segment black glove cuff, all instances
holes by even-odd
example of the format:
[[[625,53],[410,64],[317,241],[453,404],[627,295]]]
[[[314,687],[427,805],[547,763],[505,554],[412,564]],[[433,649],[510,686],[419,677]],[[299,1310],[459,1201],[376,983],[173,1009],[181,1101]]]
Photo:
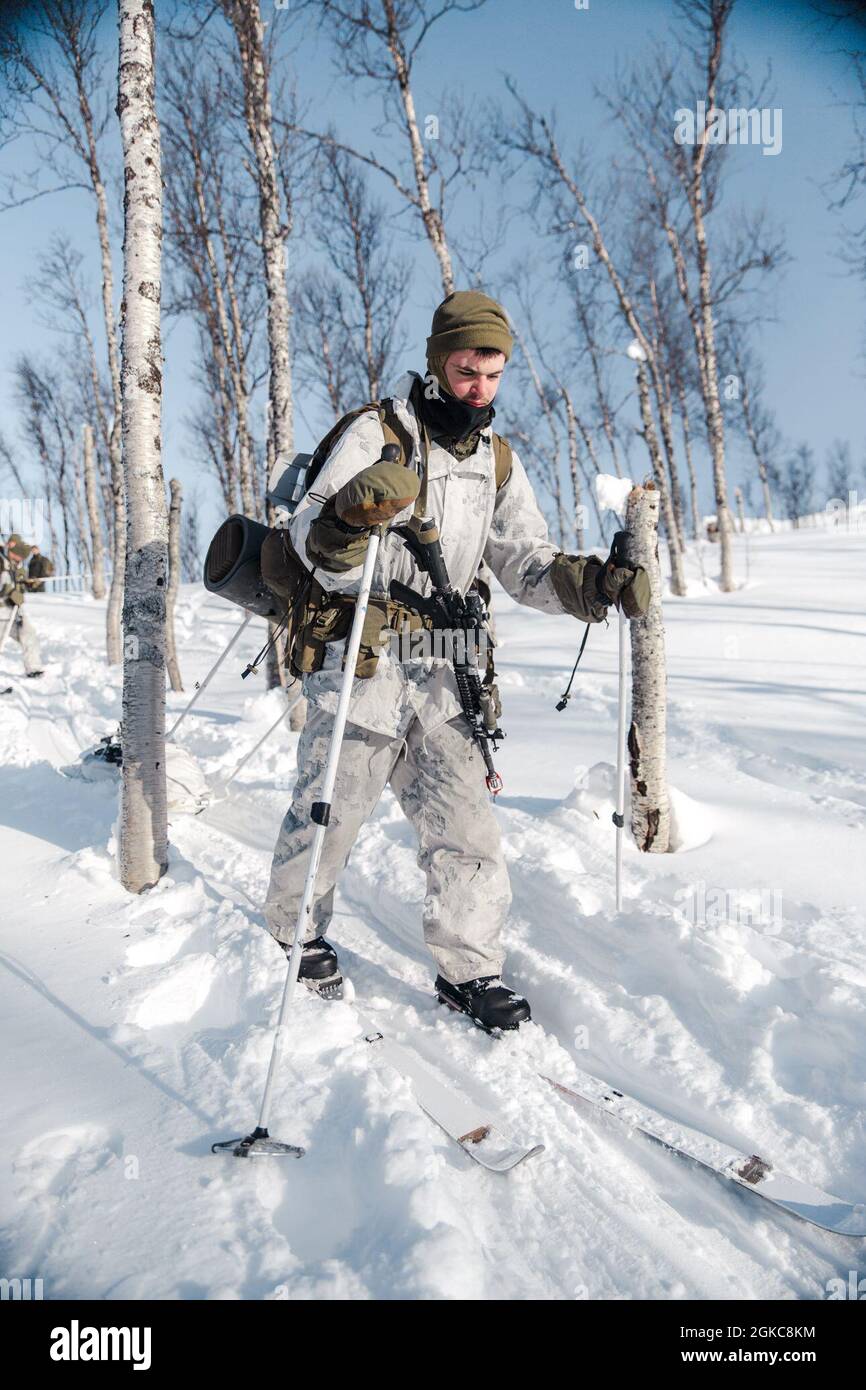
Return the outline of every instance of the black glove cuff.
[[[335,528],[344,533],[350,535],[360,535],[370,528],[360,526],[353,526],[340,519],[335,512],[332,523]]]
[[[595,580],[595,585],[599,600],[608,608],[612,601],[609,595],[605,590],[604,583],[606,572],[606,565],[602,563],[597,570]]]

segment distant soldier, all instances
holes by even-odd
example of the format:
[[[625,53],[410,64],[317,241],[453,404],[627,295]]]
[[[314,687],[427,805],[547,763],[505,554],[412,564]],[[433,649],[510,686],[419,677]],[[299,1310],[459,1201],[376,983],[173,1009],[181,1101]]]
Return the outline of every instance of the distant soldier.
[[[29,582],[28,587],[32,593],[40,593],[45,591],[45,579],[51,577],[54,573],[54,566],[50,557],[43,555],[37,546],[33,546],[27,568]]]
[[[22,650],[26,675],[30,678],[42,677],[43,671],[38,641],[32,625],[23,613],[25,591],[30,581],[25,565],[33,549],[16,534],[12,534],[0,554],[0,645],[11,635],[18,642]]]

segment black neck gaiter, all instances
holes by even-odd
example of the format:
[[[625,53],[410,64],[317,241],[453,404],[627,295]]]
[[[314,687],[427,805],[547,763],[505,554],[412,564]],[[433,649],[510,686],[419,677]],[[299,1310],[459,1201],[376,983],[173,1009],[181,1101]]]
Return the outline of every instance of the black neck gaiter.
[[[444,436],[459,444],[473,433],[487,426],[495,416],[494,406],[474,407],[458,399],[439,384],[439,397],[427,398],[423,382],[416,381],[416,401],[432,439]]]

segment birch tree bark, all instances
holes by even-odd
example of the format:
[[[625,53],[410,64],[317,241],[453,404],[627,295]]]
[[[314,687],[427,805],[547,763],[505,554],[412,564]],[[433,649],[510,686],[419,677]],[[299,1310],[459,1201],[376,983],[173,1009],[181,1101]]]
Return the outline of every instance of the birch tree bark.
[[[269,425],[274,459],[288,463],[294,452],[292,385],[289,342],[290,316],[286,282],[286,237],[288,229],[282,218],[263,27],[258,0],[224,0],[224,8],[234,30],[239,51],[245,119],[255,158],[262,249],[267,299],[269,363]],[[278,640],[269,653],[266,670],[269,689],[283,684]],[[269,623],[269,636],[276,637],[274,625]]]
[[[745,533],[745,525],[744,502],[743,493],[739,486],[735,486],[734,491],[738,517],[740,534]]]
[[[162,366],[160,322],[162,198],[159,128],[154,105],[154,17],[152,0],[119,0],[120,40],[117,114],[120,120],[124,167],[124,269],[122,314],[122,441],[128,529],[124,596],[123,753],[119,854],[121,883],[135,894],[152,887],[166,870],[168,857],[165,764],[165,635],[167,548],[167,519],[161,455],[161,410]]]
[[[21,35],[4,42],[4,55],[10,59],[15,84],[35,111],[35,119],[23,122],[23,128],[48,141],[52,154],[71,153],[76,164],[83,162],[94,197],[101,264],[103,318],[107,345],[113,416],[108,434],[113,508],[114,564],[106,620],[108,664],[119,664],[122,658],[120,623],[125,535],[123,520],[124,493],[121,460],[121,390],[118,339],[113,306],[114,292],[106,192],[99,157],[99,144],[105,123],[95,120],[93,96],[98,93],[100,78],[99,27],[106,11],[106,0],[39,0],[28,17],[27,44]],[[52,59],[60,58],[60,70],[71,82],[69,93]]]
[[[639,400],[644,437],[650,454],[656,485],[661,495],[662,510],[671,568],[671,586],[674,593],[681,596],[686,593],[681,553],[671,496],[653,419],[645,363],[654,369],[652,342],[641,321],[637,304],[614,260],[597,219],[588,204],[582,187],[568,169],[558,146],[551,123],[543,116],[537,115],[520,96],[513,81],[507,78],[506,86],[521,109],[523,120],[522,128],[503,127],[497,134],[503,145],[538,161],[545,175],[544,187],[551,176],[567,191],[590,234],[594,253],[607,275],[623,320],[633,335],[643,357],[638,374]]]
[[[637,365],[638,398],[644,437],[652,464],[658,496],[656,511],[661,513],[664,519],[671,571],[671,586],[675,595],[684,596],[687,592],[681,552],[678,545],[678,535],[673,508],[651,406],[649,383],[645,363],[641,360]]]
[[[681,377],[677,374],[676,385],[679,406],[684,450],[689,478],[692,525],[692,537],[695,541],[699,540],[701,528],[697,481],[692,451],[690,421],[685,387]]]
[[[292,387],[289,344],[290,314],[286,282],[286,227],[283,222],[273,136],[270,95],[259,0],[223,0],[223,8],[233,28],[238,46],[246,123],[255,158],[262,251],[267,299],[267,320],[270,372],[269,381],[270,421],[275,457],[289,462],[294,452]]]
[[[767,521],[771,532],[775,531],[768,464],[775,444],[777,448],[778,434],[770,414],[762,403],[763,373],[752,352],[744,345],[740,334],[732,331],[725,345],[733,363],[740,387],[739,398],[743,426],[756,464]],[[752,381],[755,386],[753,399]]]
[[[97,484],[94,462],[94,450],[93,431],[90,423],[83,425],[83,465],[86,505],[91,544],[92,573],[91,580],[91,591],[95,599],[105,598],[104,545],[99,509]]]
[[[632,715],[628,738],[631,797],[631,829],[638,847],[644,852],[663,853],[670,849],[670,809],[666,776],[666,667],[658,547],[659,491],[652,483],[632,489],[627,502],[626,526],[630,534],[627,544],[627,561],[630,566],[642,565],[650,578],[651,600],[646,617],[630,621],[632,665]]]
[[[166,661],[171,689],[175,692],[183,692],[183,684],[177,655],[174,622],[175,608],[181,576],[182,487],[178,479],[170,479],[170,503],[168,523],[168,581],[166,597]]]

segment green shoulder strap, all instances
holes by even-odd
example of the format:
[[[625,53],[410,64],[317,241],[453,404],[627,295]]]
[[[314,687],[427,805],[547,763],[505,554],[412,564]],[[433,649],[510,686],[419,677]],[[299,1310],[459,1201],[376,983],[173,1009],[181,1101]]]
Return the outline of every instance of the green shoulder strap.
[[[400,452],[400,461],[408,467],[414,451],[414,442],[411,434],[399,418],[390,399],[365,403],[341,417],[317,446],[307,470],[307,490],[312,487],[323,465],[335,443],[352,422],[367,411],[376,410],[379,415],[385,442],[396,444]],[[512,466],[512,451],[507,440],[493,431],[492,439],[495,469],[495,479],[497,491],[508,481]],[[421,489],[415,511],[417,515],[423,515],[426,504],[426,460],[429,449],[429,436],[422,420],[418,420],[421,426],[423,467]]]
[[[508,440],[494,432],[492,436],[495,466],[495,478],[497,491],[507,482],[511,472],[512,464],[512,452]]]

